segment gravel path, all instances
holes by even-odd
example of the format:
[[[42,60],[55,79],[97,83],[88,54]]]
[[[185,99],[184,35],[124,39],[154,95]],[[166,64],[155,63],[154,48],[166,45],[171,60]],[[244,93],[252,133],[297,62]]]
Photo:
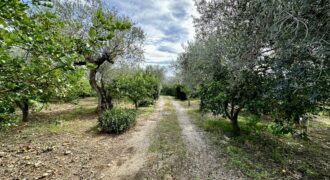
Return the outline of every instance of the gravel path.
[[[187,146],[188,153],[188,157],[186,170],[180,179],[234,179],[243,179],[233,171],[229,173],[224,167],[224,163],[225,163],[223,159],[218,158],[220,152],[216,152],[210,144],[204,132],[199,130],[194,124],[192,124],[184,108],[176,101],[171,101],[176,110],[177,118],[182,129],[182,133],[184,141]]]

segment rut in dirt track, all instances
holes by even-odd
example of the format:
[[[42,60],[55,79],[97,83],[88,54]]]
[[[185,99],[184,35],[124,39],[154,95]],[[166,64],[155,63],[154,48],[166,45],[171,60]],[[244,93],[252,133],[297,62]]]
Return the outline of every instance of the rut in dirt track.
[[[176,110],[177,118],[182,129],[182,133],[184,141],[187,147],[188,153],[188,157],[186,171],[182,176],[185,179],[231,179],[242,179],[240,176],[236,175],[234,171],[230,172],[224,168],[224,160],[219,158],[216,151],[210,144],[206,136],[205,132],[201,131],[193,124],[191,122],[184,108],[176,101],[171,101]]]

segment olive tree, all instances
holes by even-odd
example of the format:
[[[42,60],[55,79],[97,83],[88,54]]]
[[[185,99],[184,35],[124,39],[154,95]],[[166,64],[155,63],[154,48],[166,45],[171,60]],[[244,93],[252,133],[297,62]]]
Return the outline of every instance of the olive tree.
[[[180,62],[182,69],[188,73],[187,78],[194,73],[199,75],[199,80],[201,87],[201,96],[202,104],[201,108],[210,110],[215,114],[222,114],[228,117],[232,123],[234,134],[239,136],[240,130],[238,123],[238,115],[243,108],[255,105],[251,102],[257,101],[261,96],[263,89],[261,76],[263,75],[257,67],[261,64],[260,60],[260,52],[264,46],[260,42],[262,38],[257,34],[262,33],[253,22],[245,22],[246,18],[254,17],[254,14],[247,14],[245,10],[248,5],[240,2],[235,3],[230,1],[212,1],[210,2],[202,1],[197,3],[198,9],[202,15],[199,19],[195,19],[199,39],[195,44],[188,46],[188,53],[184,55]]]
[[[106,88],[103,82],[105,81],[102,77],[102,71],[110,64],[114,64],[116,60],[127,59],[140,61],[143,57],[143,51],[142,46],[144,39],[144,33],[141,28],[135,26],[129,18],[120,16],[114,11],[107,9],[102,6],[102,2],[98,1],[86,1],[86,3],[57,1],[55,5],[56,10],[64,21],[68,22],[67,33],[76,37],[81,42],[78,42],[78,52],[84,56],[84,59],[76,62],[75,65],[86,65],[90,69],[89,76],[89,80],[91,87],[95,90],[98,97],[98,104],[97,111],[100,112],[113,107],[112,98],[112,94]]]

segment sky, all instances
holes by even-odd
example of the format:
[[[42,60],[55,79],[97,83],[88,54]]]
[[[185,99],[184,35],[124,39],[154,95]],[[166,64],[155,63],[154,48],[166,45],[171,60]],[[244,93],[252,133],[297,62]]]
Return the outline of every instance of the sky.
[[[139,26],[146,32],[146,39],[144,48],[145,50],[145,64],[150,65],[154,65],[169,66],[174,61],[175,61],[179,53],[183,52],[182,44],[183,44],[194,39],[195,32],[193,24],[193,16],[197,15],[193,0],[108,0],[107,2],[109,6],[116,9],[122,15],[128,16]]]

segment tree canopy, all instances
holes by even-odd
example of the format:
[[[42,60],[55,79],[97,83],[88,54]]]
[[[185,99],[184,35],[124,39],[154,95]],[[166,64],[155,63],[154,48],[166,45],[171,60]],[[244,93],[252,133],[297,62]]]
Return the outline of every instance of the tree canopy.
[[[135,26],[128,18],[119,16],[116,12],[110,10],[102,7],[100,1],[91,1],[87,3],[41,0],[28,2],[18,1],[0,2],[0,55],[1,59],[0,64],[1,75],[0,80],[0,89],[1,119],[8,119],[14,112],[16,106],[21,109],[23,116],[23,121],[27,121],[30,103],[35,101],[43,103],[47,103],[54,97],[58,98],[65,97],[76,91],[74,88],[79,88],[77,84],[83,83],[86,69],[90,69],[89,81],[91,86],[96,92],[99,98],[99,105],[98,109],[101,111],[105,109],[112,108],[112,99],[109,92],[106,92],[102,84],[102,80],[98,80],[101,65],[112,64],[119,58],[132,59],[141,59],[143,53],[142,46],[144,34],[141,28]]]
[[[235,134],[239,134],[239,128],[237,120],[238,114],[242,109],[247,110],[255,114],[266,113],[271,113],[276,123],[283,125],[290,125],[306,114],[315,112],[321,107],[329,104],[329,85],[330,81],[329,74],[329,30],[327,8],[329,8],[329,3],[325,1],[266,1],[202,1],[195,1],[201,17],[195,18],[195,24],[197,35],[197,40],[188,44],[185,51],[178,57],[178,67],[183,78],[191,78],[190,83],[194,82],[193,86],[200,86],[201,103],[202,109],[209,110],[216,114],[226,115],[232,122]]]

